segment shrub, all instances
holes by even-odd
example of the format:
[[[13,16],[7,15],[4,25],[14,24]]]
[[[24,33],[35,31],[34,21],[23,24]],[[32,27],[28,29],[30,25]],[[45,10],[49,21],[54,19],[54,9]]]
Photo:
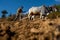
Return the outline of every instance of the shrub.
[[[54,13],[50,13],[47,17],[50,19],[54,19],[58,17],[56,16],[60,17],[60,12],[52,12]]]
[[[6,18],[6,14],[8,14],[7,10],[3,10],[1,11],[2,15],[2,18]]]

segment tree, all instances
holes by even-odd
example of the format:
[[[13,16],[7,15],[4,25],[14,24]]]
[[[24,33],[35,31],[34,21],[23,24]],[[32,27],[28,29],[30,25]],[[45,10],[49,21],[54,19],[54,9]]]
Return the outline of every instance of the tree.
[[[2,18],[6,18],[6,14],[9,13],[5,10],[2,10],[1,14],[2,12]]]

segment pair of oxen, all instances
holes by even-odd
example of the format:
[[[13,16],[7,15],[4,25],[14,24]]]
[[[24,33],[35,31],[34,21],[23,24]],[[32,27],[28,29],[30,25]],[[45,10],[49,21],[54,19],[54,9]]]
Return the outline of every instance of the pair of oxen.
[[[28,16],[29,20],[31,18],[35,19],[33,18],[37,15],[40,15],[40,19],[42,19],[46,17],[46,16],[50,14],[48,13],[52,13],[54,10],[56,13],[57,9],[57,8],[53,6],[51,7],[46,7],[45,5],[41,5],[43,6],[35,7],[30,8],[28,12],[29,12]]]

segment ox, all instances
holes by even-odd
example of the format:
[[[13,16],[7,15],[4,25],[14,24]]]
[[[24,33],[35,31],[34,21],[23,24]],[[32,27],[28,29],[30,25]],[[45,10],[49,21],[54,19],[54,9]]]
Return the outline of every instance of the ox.
[[[56,12],[59,10],[54,6],[49,6],[51,7],[47,7],[47,9],[49,13]]]
[[[30,8],[28,12],[29,12],[28,17],[30,19],[35,17],[35,15],[38,15],[36,14],[40,15],[40,17],[42,20],[44,16],[44,19],[47,14],[46,11],[48,10],[46,8],[43,4],[42,6],[36,7],[34,7]]]

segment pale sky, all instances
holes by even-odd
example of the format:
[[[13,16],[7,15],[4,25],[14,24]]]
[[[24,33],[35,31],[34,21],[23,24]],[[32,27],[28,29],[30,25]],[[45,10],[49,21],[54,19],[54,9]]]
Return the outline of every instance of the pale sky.
[[[60,0],[54,0],[59,2],[60,2]]]

